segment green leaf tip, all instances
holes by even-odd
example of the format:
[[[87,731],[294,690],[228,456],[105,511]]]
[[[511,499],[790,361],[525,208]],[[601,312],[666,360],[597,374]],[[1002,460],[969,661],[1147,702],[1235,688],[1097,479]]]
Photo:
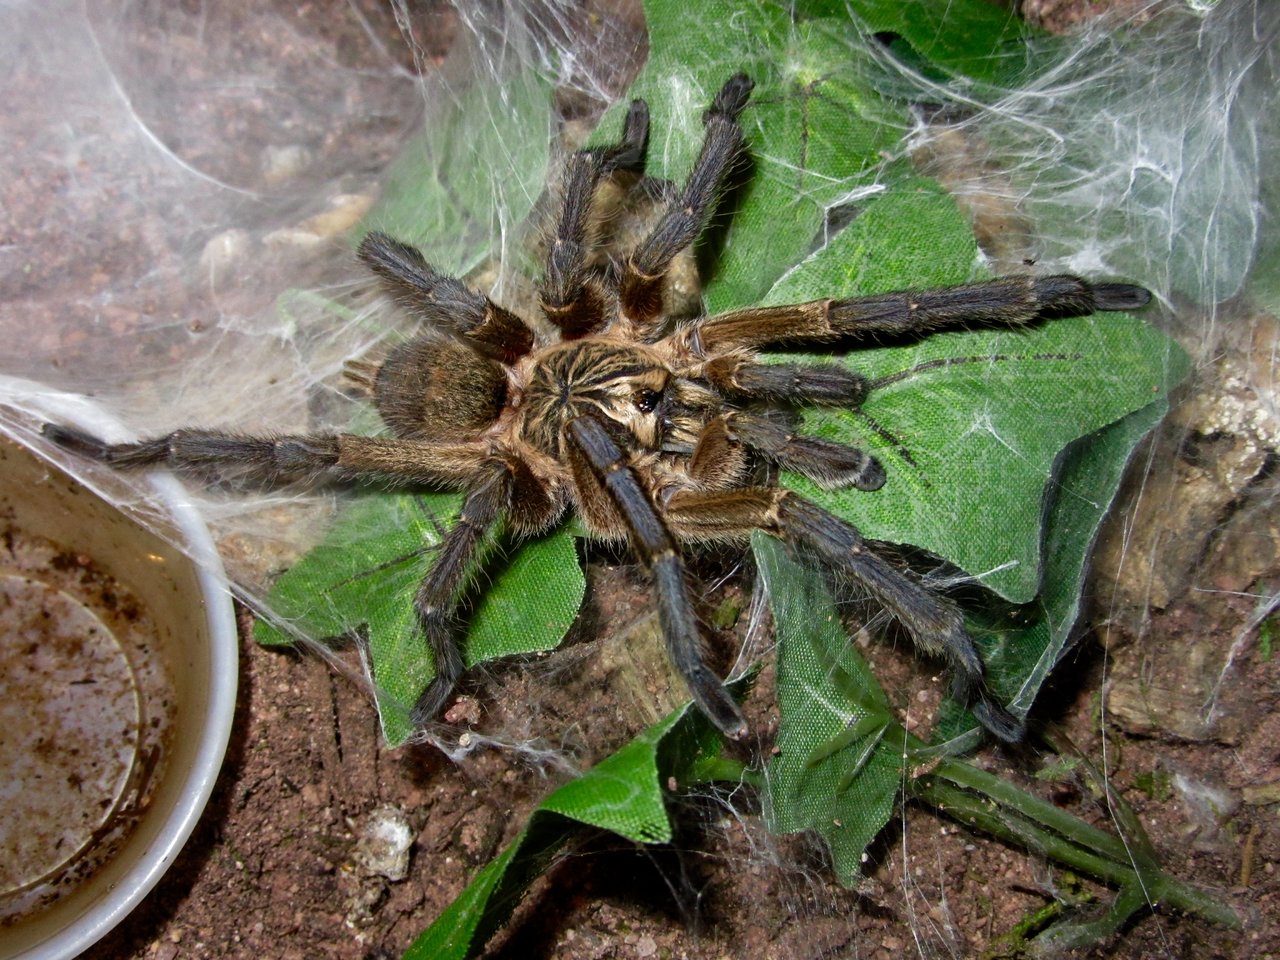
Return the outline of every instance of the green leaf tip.
[[[404,960],[459,960],[476,955],[490,936],[505,920],[531,883],[550,863],[555,854],[572,835],[586,827],[607,830],[640,844],[667,843],[671,838],[671,826],[665,810],[664,784],[670,780],[686,782],[718,759],[720,740],[704,717],[686,706],[669,714],[587,772],[555,789],[534,811],[527,826],[497,858],[481,870],[465,890],[410,947]]]

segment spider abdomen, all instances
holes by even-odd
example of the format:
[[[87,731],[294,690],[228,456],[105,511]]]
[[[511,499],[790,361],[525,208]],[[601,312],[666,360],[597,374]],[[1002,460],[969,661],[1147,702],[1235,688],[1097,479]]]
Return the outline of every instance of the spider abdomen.
[[[378,369],[373,382],[374,402],[382,419],[395,435],[406,439],[425,439],[455,441],[472,438],[496,420],[505,404],[507,378],[499,365],[457,341],[423,337],[401,344],[394,349]]]

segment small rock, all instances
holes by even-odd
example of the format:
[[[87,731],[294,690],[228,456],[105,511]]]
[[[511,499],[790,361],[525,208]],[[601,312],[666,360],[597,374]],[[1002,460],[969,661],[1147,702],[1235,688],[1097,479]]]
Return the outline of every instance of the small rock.
[[[414,832],[404,814],[397,807],[381,806],[370,812],[363,825],[355,849],[354,860],[368,874],[381,876],[393,882],[403,881],[408,874],[410,850],[414,837]]]
[[[1242,789],[1243,802],[1250,805],[1267,805],[1280,803],[1280,783],[1271,783],[1260,786],[1247,786]]]
[[[372,205],[373,198],[365,194],[341,194],[331,198],[329,210],[312,216],[299,225],[301,230],[311,233],[322,239],[328,239],[345,233],[357,224]]]
[[[1280,780],[1280,713],[1270,713],[1245,732],[1234,763],[1227,768],[1226,777],[1229,786],[1248,788],[1274,784]]]
[[[480,705],[476,698],[467,696],[461,696],[448,708],[443,717],[445,723],[456,726],[465,723],[472,725],[478,725],[481,719]]]
[[[261,157],[261,168],[264,181],[270,185],[277,185],[295,177],[310,163],[310,153],[303,145],[292,144],[281,146],[268,145],[263,151]]]
[[[1152,685],[1140,679],[1117,679],[1108,684],[1105,693],[1109,719],[1131,735],[1148,736],[1171,735],[1194,742],[1224,738],[1211,717],[1206,717],[1204,709],[1206,695],[1194,686],[1191,690]]]
[[[1188,821],[1195,829],[1197,846],[1207,848],[1230,843],[1224,835],[1223,827],[1240,806],[1238,796],[1224,787],[1179,772],[1174,774],[1172,781],[1174,791],[1181,801]]]
[[[217,234],[206,242],[199,259],[199,267],[203,276],[207,277],[211,285],[217,285],[235,274],[249,254],[251,246],[249,234],[242,229],[228,229]]]

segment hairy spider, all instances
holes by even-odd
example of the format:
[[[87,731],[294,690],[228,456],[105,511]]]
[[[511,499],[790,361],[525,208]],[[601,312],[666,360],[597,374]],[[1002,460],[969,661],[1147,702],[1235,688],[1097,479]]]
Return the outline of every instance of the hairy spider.
[[[642,173],[648,130],[648,104],[632,101],[619,143],[575,152],[566,163],[561,212],[547,255],[539,300],[548,325],[536,326],[432,268],[416,249],[377,232],[363,239],[358,256],[423,323],[421,336],[395,347],[381,364],[353,363],[352,375],[368,387],[390,436],[284,435],[258,437],[191,428],[141,442],[110,445],[74,429],[48,424],[44,432],[61,445],[117,467],[241,468],[263,483],[372,478],[466,490],[462,511],[413,600],[438,670],[413,710],[416,723],[431,721],[444,706],[465,668],[452,623],[460,596],[486,536],[500,524],[517,537],[536,537],[574,508],[593,537],[630,543],[653,578],[667,650],[697,704],[728,738],[747,731],[741,710],[702,657],[698,622],[686,577],[681,545],[743,540],[758,528],[812,553],[835,574],[859,585],[900,622],[924,651],[945,656],[954,668],[954,692],[998,738],[1017,740],[1022,724],[987,694],[983,664],[958,609],[880,556],[853,526],[792,491],[751,482],[761,461],[798,472],[824,486],[876,491],[886,480],[880,462],[860,449],[793,432],[787,408],[803,403],[858,408],[870,390],[866,378],[836,363],[763,363],[755,351],[773,345],[795,347],[877,335],[920,335],[970,322],[1017,326],[1041,319],[1141,307],[1150,297],[1141,286],[1088,282],[1073,276],[1012,277],[948,288],[735,310],[669,329],[663,286],[674,260],[700,236],[728,171],[745,149],[739,119],[754,84],[741,73],[724,84],[704,116],[705,140],[688,179],[649,232],[622,261],[594,267],[592,202],[602,181],[618,172]]]

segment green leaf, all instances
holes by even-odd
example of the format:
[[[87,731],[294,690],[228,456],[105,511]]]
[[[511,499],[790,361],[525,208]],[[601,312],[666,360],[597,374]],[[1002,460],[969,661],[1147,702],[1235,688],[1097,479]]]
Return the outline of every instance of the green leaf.
[[[1066,650],[1078,618],[1091,550],[1098,532],[1116,494],[1134,448],[1163,418],[1169,406],[1164,397],[1069,447],[1053,485],[1052,505],[1045,524],[1044,559],[1044,585],[1035,605],[1040,610],[1030,625],[1002,631],[986,651],[992,681],[996,689],[1022,712],[1029,708],[1038,690]]]
[[[782,68],[758,81],[747,119],[755,170],[734,199],[736,205],[714,276],[705,291],[706,309],[712,313],[758,302],[778,276],[806,255],[823,230],[828,210],[863,192],[876,189],[874,182],[885,152],[895,145],[908,119],[904,108],[887,104],[869,85],[856,63],[848,58],[846,22],[823,20],[796,25],[790,33]]]
[[[276,624],[260,623],[254,630],[259,643],[289,643],[293,632],[319,637],[364,637],[372,663],[384,736],[392,746],[403,742],[413,731],[408,712],[434,674],[411,598],[435,559],[434,549],[456,516],[462,496],[455,494],[400,494],[380,492],[357,496],[345,509],[321,543],[278,579],[268,600],[280,623],[288,624],[288,633]],[[585,588],[572,537],[562,531],[519,547],[505,564],[491,563],[485,588],[477,593],[464,644],[464,656],[468,666],[499,657],[548,650],[557,645],[576,617]]]
[[[422,131],[407,144],[385,178],[380,199],[354,232],[356,238],[378,229],[420,248],[431,263],[443,271],[461,275],[476,266],[504,232],[525,220],[544,187],[550,152],[552,85],[548,76],[528,65],[501,80],[488,77],[467,86],[458,95],[429,97]],[[459,508],[459,495],[428,494],[417,497],[377,494],[350,503],[320,546],[276,581],[267,604],[288,626],[289,632],[321,636],[363,635],[368,643],[384,736],[390,745],[400,744],[413,732],[408,712],[435,672],[412,606],[413,594],[432,563],[432,549]],[[570,536],[562,532],[518,549],[502,571],[488,571],[493,581],[478,595],[468,626],[464,654],[468,666],[497,657],[551,649],[563,638],[580,605],[585,586]],[[259,623],[254,632],[262,643],[290,643],[290,636],[277,626]]]
[[[859,59],[849,55],[852,24],[821,4],[802,6],[796,18],[778,5],[755,5],[741,14],[656,0],[648,4],[653,52],[632,94],[649,98],[656,125],[650,172],[680,181],[692,163],[700,130],[687,128],[729,73],[746,67],[758,84],[744,118],[756,169],[733,200],[735,211],[704,297],[711,312],[760,302],[776,303],[969,281],[980,276],[978,250],[967,224],[951,199],[901,163],[884,169],[881,155],[906,125],[905,109],[885,103]],[[862,413],[812,411],[807,426],[822,436],[867,447],[890,467],[890,482],[876,495],[824,491],[797,477],[788,482],[878,539],[915,544],[950,560],[1008,599],[1023,602],[1034,596],[1039,584],[1039,512],[1054,460],[1065,445],[1159,396],[1181,373],[1165,366],[1166,340],[1136,321],[1110,316],[1048,324],[1029,333],[1010,331],[949,334],[896,350],[855,352],[847,363],[872,376],[895,376],[918,364],[963,359],[966,363],[932,367],[877,392]],[[973,72],[1023,31],[1005,12],[983,3],[915,3],[905,12],[897,2],[855,4],[865,29],[901,31],[932,57]],[[769,286],[809,250],[823,231],[827,211],[842,202],[857,218],[808,260]],[[601,140],[616,136],[617,114],[602,124]],[[716,24],[710,57],[691,55],[709,44],[708,24]],[[986,493],[991,477],[1000,477],[998,497]]]
[[[758,532],[752,540],[775,620],[778,643],[778,695],[782,718],[778,742],[779,754],[770,765],[768,804],[771,828],[782,832],[813,828],[829,843],[838,877],[847,884],[859,876],[862,852],[891,816],[897,788],[907,779],[903,764],[921,744],[896,724],[868,666],[849,642],[820,580],[787,558],[777,541]],[[993,618],[980,616],[969,628],[982,643],[993,688],[1023,715],[1069,642],[1077,616],[1089,552],[1098,529],[1117,490],[1132,449],[1164,414],[1166,403],[1162,399],[1071,447],[1055,484],[1056,496],[1046,524],[1046,590],[1038,602],[1017,610],[1013,626],[997,627]],[[955,738],[973,726],[973,720],[950,702],[939,722],[938,739]]]
[[[1027,41],[1031,34],[1031,28],[1008,7],[988,2],[953,2],[949,0],[852,0],[847,6],[870,32],[895,34],[903,38],[921,60],[949,75],[1002,84],[1012,83],[1025,74],[1029,61]],[[829,6],[846,7],[845,3],[833,4],[819,2],[811,5],[821,10]]]
[[[904,732],[894,721],[889,703],[863,658],[851,643],[820,576],[790,559],[777,539],[758,532],[753,535],[753,549],[774,618],[777,643],[777,684],[781,722],[776,745],[777,753],[769,765],[766,815],[770,830],[781,833],[814,830],[828,843],[838,878],[848,885],[860,875],[862,853],[892,815],[903,776]],[[844,743],[846,730],[863,726],[867,734]]]
[[[895,144],[910,122],[905,107],[888,103],[872,87],[866,61],[850,54],[848,18],[828,18],[796,22],[782,5],[718,3],[701,5],[655,0],[645,4],[650,25],[651,57],[629,94],[649,101],[652,131],[647,173],[682,183],[696,158],[702,135],[701,113],[729,76],[744,70],[756,84],[743,121],[753,167],[727,205],[733,208],[722,242],[716,244],[719,258],[704,294],[708,311],[715,312],[756,301],[779,275],[806,254],[822,230],[827,210],[862,190],[871,189],[885,150]],[[594,139],[600,143],[616,137],[624,104],[607,113]]]
[[[482,869],[468,887],[407,950],[404,960],[459,960],[476,955],[494,930],[503,923],[532,881],[547,867],[555,853],[573,834],[585,827],[603,828],[640,844],[663,843],[671,839],[662,786],[670,777],[684,782],[717,758],[722,742],[708,722],[687,706],[671,714],[586,773],[555,790],[533,813],[527,827],[495,860]]]
[[[687,6],[649,3],[655,52],[634,94],[650,98],[659,130],[678,129],[686,147],[664,140],[650,171],[680,182],[692,161],[697,135],[657,119],[708,101],[731,70],[744,66],[758,83],[744,120],[754,159],[753,176],[733,198],[736,210],[705,292],[709,310],[963,283],[984,277],[973,233],[950,196],[902,163],[884,165],[881,152],[896,141],[906,116],[874,93],[874,79],[840,58],[848,25],[821,18],[796,23],[772,6],[756,7],[717,33],[710,63],[684,49],[707,43]],[[980,582],[1012,601],[1030,601],[1042,585],[1042,510],[1064,447],[1150,403],[1185,374],[1185,359],[1167,339],[1130,317],[1109,316],[1049,322],[1027,330],[952,331],[915,343],[851,351],[843,362],[880,384],[862,411],[808,410],[807,431],[869,449],[885,463],[890,478],[881,492],[825,491],[796,476],[785,481],[877,539],[921,546],[981,578]],[[848,642],[812,571],[787,570],[775,543],[757,536],[757,561],[770,591],[779,636],[780,757],[770,765],[770,821],[777,830],[816,829],[829,841],[842,880],[857,876],[862,851],[889,818],[902,776],[903,733],[885,704],[875,704],[876,682]],[[950,68],[993,79],[1026,63],[1016,56],[988,70],[978,41],[1001,45],[1021,32],[1015,23],[989,6],[948,2],[948,11],[970,25],[996,14],[1002,25],[965,34],[920,32],[908,18],[893,20],[898,4],[859,4],[875,29],[899,32]],[[1001,666],[1004,641],[993,644],[1001,689],[1015,688],[1028,705],[1056,655],[1046,640],[1016,646],[1035,663]],[[1078,603],[1083,549],[1063,585],[1057,651]],[[1093,477],[1115,477],[1144,426],[1098,456],[1117,458]],[[842,205],[853,221],[809,255],[833,205]],[[1051,540],[1058,562],[1051,574],[1069,574],[1067,553]],[[823,614],[789,621],[782,609]],[[762,59],[759,49],[772,43],[778,54]],[[1104,510],[1112,493],[1100,494],[1094,505]]]
[[[769,83],[776,69],[778,48],[786,43],[791,31],[791,18],[778,4],[740,4],[719,0],[701,4],[681,3],[676,0],[648,0],[645,5],[650,45],[650,57],[629,90],[627,99],[644,98],[650,108],[650,136],[645,171],[652,176],[682,182],[699,152],[703,132],[702,115],[717,90],[733,74],[744,71],[757,83],[757,91]],[[592,139],[597,143],[613,142],[617,137],[628,105],[621,101],[605,113]]]
[[[550,149],[553,92],[550,79],[529,66],[498,82],[491,77],[473,83],[456,96],[430,97],[421,132],[407,143],[385,177],[380,199],[353,233],[358,238],[377,229],[420,248],[429,262],[442,271],[461,275],[475,267],[503,233],[526,218],[545,185]]]
[[[913,59],[958,76],[1006,82],[1027,72],[1026,25],[1014,15],[982,0],[872,0],[744,5],[724,0],[694,5],[676,0],[646,0],[651,54],[629,95],[647,99],[652,117],[648,173],[682,183],[697,156],[703,110],[728,76],[744,70],[757,85],[742,122],[752,153],[752,171],[732,197],[733,216],[717,249],[718,262],[704,294],[709,313],[755,303],[777,277],[803,257],[825,231],[828,211],[878,186],[878,170],[913,122],[906,103],[889,101],[879,91],[892,82],[868,51],[873,32],[903,36]],[[600,144],[616,137],[626,106],[621,103],[606,115],[593,140]]]
[[[1119,313],[1047,322],[1025,330],[965,330],[935,334],[918,342],[851,351],[842,361],[875,383],[883,380],[860,411],[814,409],[805,416],[807,432],[865,448],[883,462],[889,479],[880,491],[823,490],[801,477],[789,478],[786,483],[854,524],[870,538],[918,546],[949,560],[1007,599],[1024,603],[1036,595],[1041,581],[1041,522],[1045,490],[1063,447],[1161,396],[1186,373],[1186,359],[1171,341],[1139,320]],[[854,222],[772,288],[765,302],[779,303],[970,281],[978,274],[976,244],[954,201],[932,182],[902,170],[881,195],[866,201]]]
[[[857,30],[897,34],[894,51],[950,83],[1000,82],[1025,70],[1024,28],[998,6],[977,0],[803,0],[795,5],[648,0],[650,60],[630,94],[648,99],[652,113],[649,174],[682,183],[699,149],[702,111],[728,76],[746,70],[758,85],[743,118],[753,167],[716,221],[724,228],[698,251],[709,267],[705,296],[710,310],[968,281],[982,276],[979,253],[960,212],[935,184],[890,159],[910,121],[904,104],[885,101],[886,79],[865,56]],[[1045,598],[1046,636],[1061,639],[1078,603],[1081,569],[1097,522],[1067,509],[1067,500],[1088,498],[1100,517],[1122,464],[1166,388],[1181,376],[1186,361],[1166,340],[1128,317],[1107,318],[1058,321],[1023,331],[954,332],[922,342],[855,351],[845,361],[881,384],[861,414],[809,411],[808,428],[827,437],[863,444],[884,460],[891,480],[877,493],[834,494],[788,479],[875,538],[920,545],[965,568],[1008,599],[1028,600],[1040,586],[1042,557],[1050,557],[1049,575],[1066,579]],[[847,637],[819,575],[794,563],[774,539],[758,533],[752,541],[774,613],[778,637],[779,755],[769,764],[767,812],[774,830],[815,829],[830,843],[837,872],[846,883],[858,876],[863,849],[889,818],[920,743],[897,723],[885,694]],[[656,784],[680,768],[690,780],[718,768],[714,732],[691,710],[678,725],[696,724],[706,739],[691,749],[659,734],[657,749],[639,748],[556,791],[517,839],[411,949],[409,957],[460,957],[474,954],[578,823],[611,829],[644,843],[667,835]],[[992,649],[999,687],[1032,696],[1055,656],[1050,643]],[[1106,444],[1053,472],[1065,446],[1141,408]],[[604,119],[594,142],[616,140],[624,105]],[[1049,503],[1054,511],[1047,553],[1041,552],[1041,511]]]
[[[1133,451],[1167,412],[1168,402],[1163,397],[1102,430],[1073,443],[1064,454],[1049,493],[1049,505],[1044,526],[1044,566],[1043,589],[1033,602],[1010,609],[974,610],[969,620],[969,630],[982,651],[992,689],[1015,713],[1026,716],[1045,680],[1072,644],[1092,548],[1099,529],[1115,497]],[[973,726],[975,721],[952,704],[946,705],[939,724],[938,739],[952,739]]]
[[[1280,230],[1265,230],[1259,237],[1254,260],[1248,278],[1248,292],[1270,315],[1280,317]],[[1280,175],[1269,164],[1260,169],[1261,179],[1257,205],[1264,220],[1273,223],[1280,217]],[[1265,132],[1273,139],[1280,124],[1272,116]]]

